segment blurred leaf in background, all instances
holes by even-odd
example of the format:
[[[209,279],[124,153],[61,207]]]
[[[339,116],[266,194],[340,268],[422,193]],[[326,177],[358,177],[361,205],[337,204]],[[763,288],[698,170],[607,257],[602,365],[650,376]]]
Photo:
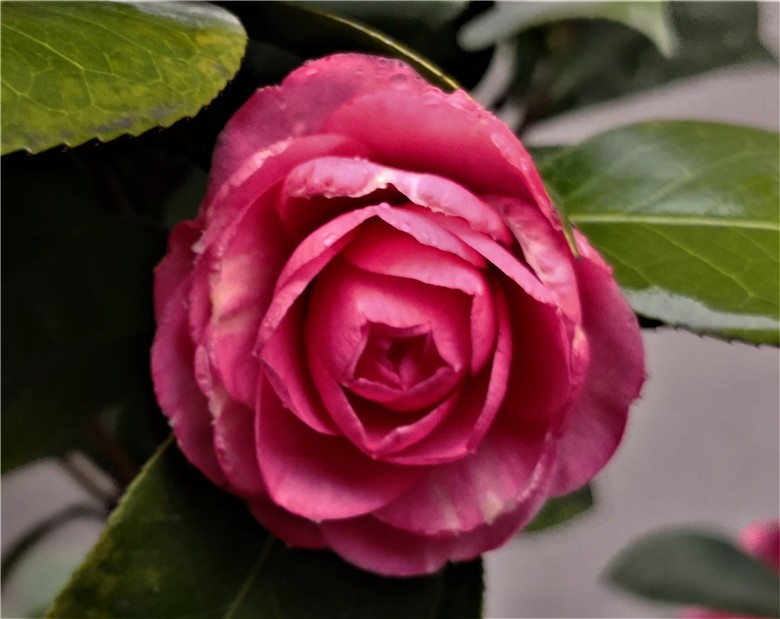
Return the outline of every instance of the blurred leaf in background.
[[[701,606],[705,608],[735,614],[727,616],[780,617],[780,578],[765,565],[736,546],[731,541],[720,535],[695,529],[673,529],[650,534],[632,543],[611,562],[604,575],[610,583],[624,590],[658,602]]]
[[[564,112],[661,85],[680,78],[696,75],[720,67],[749,62],[777,62],[759,39],[758,3],[737,1],[640,3],[632,2],[597,3],[575,3],[569,11],[548,9],[541,15],[522,15],[526,20],[500,27],[500,37],[483,30],[485,23],[498,19],[487,12],[464,26],[459,35],[460,43],[469,48],[478,48],[493,39],[514,35],[504,39],[513,47],[514,52],[507,90],[499,101],[509,108],[520,107],[520,129],[540,120]],[[494,8],[495,12],[517,10],[509,6]],[[640,8],[648,14],[640,21]],[[628,5],[621,14],[620,5]]]

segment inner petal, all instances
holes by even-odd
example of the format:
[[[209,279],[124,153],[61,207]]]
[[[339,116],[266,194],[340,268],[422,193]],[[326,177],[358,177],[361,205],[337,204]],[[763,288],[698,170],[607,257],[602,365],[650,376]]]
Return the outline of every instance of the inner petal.
[[[407,328],[397,328],[381,323],[370,323],[365,346],[357,361],[352,376],[342,381],[342,385],[358,396],[382,404],[395,411],[416,411],[439,402],[452,388],[458,377],[456,373],[440,355],[429,327],[423,324]]]

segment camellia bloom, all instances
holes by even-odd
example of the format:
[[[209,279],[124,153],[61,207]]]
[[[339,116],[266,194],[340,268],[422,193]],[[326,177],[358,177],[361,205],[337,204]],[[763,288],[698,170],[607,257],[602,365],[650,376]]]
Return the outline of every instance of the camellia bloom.
[[[755,522],[742,530],[739,537],[739,545],[748,553],[766,565],[773,571],[780,575],[780,519]],[[683,609],[679,615],[681,619],[754,619],[747,616],[695,607]]]
[[[579,488],[604,466],[622,439],[628,409],[644,381],[643,351],[637,322],[603,260],[580,233],[575,236],[580,257],[574,257],[533,163],[512,132],[461,91],[445,95],[399,61],[347,53],[310,62],[289,75],[280,87],[262,88],[228,121],[215,150],[208,191],[196,220],[179,224],[170,234],[170,251],[156,271],[155,300],[158,329],[151,356],[157,397],[187,458],[215,483],[242,497],[260,522],[293,547],[330,548],[354,565],[385,575],[414,575],[435,572],[448,560],[467,560],[500,545],[526,524],[547,498]]]

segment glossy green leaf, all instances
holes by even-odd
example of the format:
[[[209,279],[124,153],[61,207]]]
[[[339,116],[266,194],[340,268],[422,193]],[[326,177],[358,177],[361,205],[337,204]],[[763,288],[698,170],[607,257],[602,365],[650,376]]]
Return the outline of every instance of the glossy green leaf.
[[[523,534],[537,532],[566,523],[570,520],[581,515],[592,508],[594,504],[594,497],[590,485],[586,485],[581,488],[566,495],[549,499],[531,522],[523,530]]]
[[[462,29],[458,40],[464,48],[474,50],[490,46],[515,34],[536,27],[565,20],[582,19],[603,19],[621,23],[634,29],[648,37],[664,55],[672,55],[676,45],[675,36],[667,8],[668,2],[664,0],[650,0],[641,2],[630,1],[596,2],[500,2],[491,10],[474,19]]]
[[[545,160],[540,169],[554,200],[572,223],[582,230],[613,266],[615,275],[635,311],[641,315],[697,332],[761,343],[777,344],[780,337],[780,256],[780,166],[777,134],[756,129],[712,123],[675,121],[639,124],[607,132]]]
[[[714,534],[696,530],[670,530],[649,535],[633,543],[613,560],[606,571],[606,578],[620,588],[653,600],[670,603],[701,606],[706,608],[759,617],[780,617],[780,578],[766,566],[746,554],[726,539]]]
[[[135,3],[97,2],[7,2],[2,6],[2,154],[20,150],[37,152],[62,144],[74,146],[95,138],[106,141],[124,134],[137,135],[153,127],[166,127],[183,117],[192,116],[215,97],[239,68],[247,38],[239,21],[231,13],[210,4],[185,2]]]
[[[252,619],[305,617],[380,618],[413,617],[417,618],[476,617],[481,615],[481,561],[453,565],[432,577],[403,579],[382,578],[351,567],[330,552],[292,550],[262,529],[242,503],[212,485],[184,459],[171,440],[167,442],[145,467],[110,518],[106,530],[94,549],[49,611],[47,617],[114,617],[243,618]]]
[[[272,44],[307,58],[317,57],[341,51],[354,51],[394,57],[406,62],[431,83],[447,90],[453,90],[459,87],[458,83],[433,64],[389,36],[341,16],[333,15],[308,8],[304,5],[275,2],[248,3],[244,2],[232,2],[227,5],[242,21],[252,39]]]

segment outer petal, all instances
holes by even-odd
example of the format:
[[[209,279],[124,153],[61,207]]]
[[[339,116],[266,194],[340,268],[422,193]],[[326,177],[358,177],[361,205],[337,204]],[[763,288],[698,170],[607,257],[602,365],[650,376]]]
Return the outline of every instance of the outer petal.
[[[158,317],[158,326],[151,353],[151,369],[157,401],[168,418],[183,454],[214,483],[221,486],[227,486],[227,480],[219,465],[214,451],[211,418],[206,398],[199,388],[194,375],[194,364],[195,348],[190,338],[186,310],[186,298],[192,278],[186,278],[169,298],[163,315]]]
[[[179,286],[190,277],[195,259],[192,247],[200,238],[201,230],[195,222],[186,221],[178,224],[171,230],[168,240],[169,250],[154,272],[154,295],[155,313],[158,323],[162,318],[163,314],[178,291]]]
[[[201,346],[196,349],[194,366],[196,378],[201,391],[207,396],[214,438],[214,448],[218,462],[227,478],[231,492],[247,498],[253,498],[264,495],[265,491],[257,462],[254,434],[254,413],[253,409],[231,399],[222,384],[214,381],[208,356],[205,347]]]
[[[275,142],[294,136],[309,135],[320,132],[323,123],[335,108],[358,95],[389,89],[416,92],[431,90],[431,86],[406,65],[396,60],[356,54],[339,54],[308,62],[287,76],[280,86],[258,90],[233,116],[220,135],[213,157],[210,186],[219,188],[250,155],[269,146]]]
[[[576,241],[582,257],[575,264],[583,315],[583,324],[590,351],[590,363],[582,392],[569,417],[559,444],[558,471],[551,490],[553,494],[563,494],[571,491],[587,482],[606,464],[617,448],[625,428],[629,406],[638,396],[645,378],[643,346],[637,319],[619,289],[608,266],[582,235],[577,234]]]
[[[543,502],[550,479],[551,467],[539,467],[539,474],[534,474],[519,498],[517,508],[500,516],[491,524],[486,524],[461,535],[426,536],[417,534],[390,526],[371,516],[341,521],[330,521],[322,523],[322,531],[329,546],[351,563],[368,570],[388,576],[409,576],[429,574],[439,570],[448,560],[463,561],[474,558],[487,551],[502,545],[534,515]]]
[[[222,380],[231,396],[248,406],[254,406],[259,370],[259,365],[252,353],[263,316],[270,303],[274,286],[280,270],[293,247],[283,230],[272,205],[261,201],[252,208],[246,209],[228,229],[213,253],[218,256],[209,276],[210,303],[212,313],[207,336],[210,342],[214,361]]]
[[[458,179],[459,183],[480,195],[497,194],[517,197],[538,208],[555,225],[560,225],[531,158],[517,139],[506,126],[461,91],[449,95],[435,89],[423,92],[385,92],[359,97],[335,110],[324,126],[324,130],[352,137],[371,148],[371,160],[409,170],[422,170],[447,178]],[[453,136],[457,136],[457,148],[453,148]]]
[[[410,490],[392,503],[374,513],[377,518],[394,527],[425,535],[460,534],[476,529],[485,524],[491,524],[501,515],[514,510],[527,487],[537,488],[533,475],[550,477],[554,464],[554,440],[543,427],[525,424],[502,413],[491,432],[486,436],[475,453],[452,463],[430,468]]]
[[[256,437],[261,472],[270,496],[277,505],[291,512],[316,522],[325,519],[347,518],[368,513],[390,502],[410,487],[423,471],[418,469],[387,464],[372,460],[343,438],[326,436],[313,431],[282,407],[274,391],[261,387],[257,415]]]

